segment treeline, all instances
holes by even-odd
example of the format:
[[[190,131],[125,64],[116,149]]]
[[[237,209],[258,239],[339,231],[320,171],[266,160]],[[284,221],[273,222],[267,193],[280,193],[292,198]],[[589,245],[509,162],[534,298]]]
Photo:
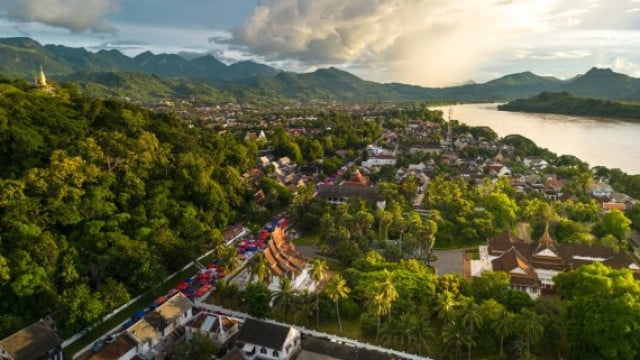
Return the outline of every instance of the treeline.
[[[0,81],[0,287],[0,338],[43,316],[54,313],[65,335],[95,320],[139,292],[155,285],[168,274],[183,266],[204,250],[218,245],[222,239],[221,229],[249,211],[250,191],[239,175],[253,167],[257,154],[256,144],[243,142],[230,134],[221,135],[204,129],[191,128],[172,115],[151,113],[131,105],[114,101],[102,101],[84,97],[71,87],[59,88],[53,95],[31,87],[22,81]]]
[[[640,105],[636,104],[579,97],[574,96],[567,92],[543,92],[538,95],[528,98],[514,100],[506,104],[498,106],[498,110],[540,113],[550,113],[570,115],[588,116],[622,118],[627,119],[640,120]]]

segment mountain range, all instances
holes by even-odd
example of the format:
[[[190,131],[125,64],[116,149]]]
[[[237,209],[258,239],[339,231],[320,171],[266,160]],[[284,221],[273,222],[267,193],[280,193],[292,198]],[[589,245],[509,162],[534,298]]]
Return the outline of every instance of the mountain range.
[[[473,83],[450,87],[434,88],[396,83],[378,83],[364,80],[348,72],[334,68],[321,69],[308,73],[285,72],[250,60],[227,65],[210,55],[188,59],[176,54],[156,54],[145,52],[131,58],[116,50],[103,50],[91,52],[83,48],[75,48],[57,45],[42,45],[31,38],[0,38],[0,74],[7,76],[18,76],[32,81],[41,64],[49,77],[59,81],[72,81],[89,94],[102,97],[123,97],[144,101],[167,97],[190,99],[198,98],[204,101],[279,101],[296,100],[301,101],[316,100],[339,101],[417,101],[501,102],[535,95],[545,91],[564,91],[573,95],[608,100],[640,101],[640,80],[608,69],[593,68],[584,74],[565,80],[538,75],[528,72],[512,74],[481,84]]]

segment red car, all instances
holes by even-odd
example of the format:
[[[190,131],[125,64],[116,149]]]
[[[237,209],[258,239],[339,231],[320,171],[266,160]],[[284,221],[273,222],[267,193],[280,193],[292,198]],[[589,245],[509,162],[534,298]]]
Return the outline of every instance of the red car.
[[[211,287],[211,285],[207,284],[198,289],[193,295],[196,297],[200,297],[204,295]]]
[[[187,288],[187,287],[191,285],[187,282],[182,282],[178,284],[174,289],[179,290],[177,291],[182,291]]]

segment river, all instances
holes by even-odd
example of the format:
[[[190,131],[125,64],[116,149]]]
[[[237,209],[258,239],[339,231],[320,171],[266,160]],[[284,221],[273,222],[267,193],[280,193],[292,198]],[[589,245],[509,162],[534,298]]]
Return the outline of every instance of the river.
[[[501,137],[511,134],[519,134],[532,140],[539,146],[547,149],[559,155],[568,154],[573,155],[586,162],[592,167],[600,165],[610,168],[618,168],[629,174],[640,174],[640,123],[627,122],[616,119],[582,117],[554,114],[540,114],[498,111],[495,104],[465,104],[433,108],[443,111],[446,119],[450,107],[453,111],[452,118],[472,126],[489,126]]]

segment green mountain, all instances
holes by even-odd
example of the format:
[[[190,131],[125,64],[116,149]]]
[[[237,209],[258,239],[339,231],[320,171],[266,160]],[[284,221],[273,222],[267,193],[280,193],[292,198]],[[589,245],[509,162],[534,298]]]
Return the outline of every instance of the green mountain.
[[[627,75],[614,72],[610,69],[602,69],[594,67],[585,74],[576,78],[562,87],[562,90],[578,96],[589,97],[609,100],[620,99],[624,99],[632,96],[640,90],[640,79],[634,78]]]
[[[383,84],[364,80],[350,73],[335,68],[321,69],[308,73],[281,72],[266,65],[248,61],[227,65],[210,55],[187,59],[177,54],[156,54],[145,52],[133,57],[128,57],[116,50],[102,50],[94,53],[81,48],[52,45],[43,46],[30,38],[0,38],[0,73],[32,80],[40,65],[44,66],[47,75],[59,81],[76,81],[82,89],[95,96],[122,97],[144,101],[167,97],[193,99],[199,90],[206,94],[199,97],[204,100],[217,101],[222,98],[230,101],[277,102],[287,100],[307,101],[312,100],[335,101],[430,101],[497,102],[533,96],[542,92],[564,91],[574,95],[609,100],[640,100],[640,80],[605,69],[593,68],[586,73],[565,81],[528,72],[512,74],[481,84],[473,83],[451,87],[431,88],[395,83]]]
[[[640,120],[640,105],[613,101],[589,98],[577,97],[567,92],[544,92],[540,94],[529,98],[515,100],[503,105],[498,106],[498,110],[540,113],[549,113],[586,116],[622,118],[627,119]]]
[[[536,94],[543,90],[550,91],[559,89],[563,84],[562,80],[552,77],[542,77],[527,71],[527,72],[512,74],[481,84],[471,84],[441,89],[439,96],[443,99],[454,99],[464,101],[502,101]]]
[[[41,64],[49,76],[58,77],[65,77],[76,73],[109,72],[135,72],[151,74],[163,77],[176,77],[213,83],[254,80],[258,77],[275,75],[278,71],[265,65],[249,62],[228,66],[211,56],[207,55],[190,60],[174,54],[154,54],[150,52],[144,52],[132,58],[125,55],[116,50],[102,50],[94,53],[81,48],[75,48],[57,45],[43,45],[29,38],[0,38],[0,73],[18,76],[28,79],[32,79]]]
[[[154,74],[117,72],[93,72],[91,73],[78,73],[61,78],[59,80],[74,82],[85,93],[98,98],[115,98],[138,102],[150,102],[160,99],[188,100],[197,103],[226,102],[235,102],[236,98],[231,94],[214,88],[208,84],[192,81],[187,82],[174,79],[162,78]]]

